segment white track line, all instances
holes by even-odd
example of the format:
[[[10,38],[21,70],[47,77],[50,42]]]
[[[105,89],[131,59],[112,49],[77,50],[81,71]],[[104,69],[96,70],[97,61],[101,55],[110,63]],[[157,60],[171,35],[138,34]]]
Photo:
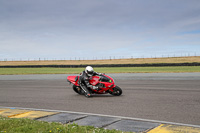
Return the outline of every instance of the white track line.
[[[0,108],[3,108],[16,109],[32,110],[41,111],[53,112],[68,113],[81,114],[88,115],[99,116],[110,117],[124,119],[132,120],[141,121],[152,122],[154,123],[167,124],[182,126],[186,126],[200,128],[200,125],[185,124],[181,123],[177,123],[164,121],[154,120],[147,119],[135,118],[130,117],[118,116],[109,115],[97,114],[92,113],[78,112],[70,111],[56,110],[42,109],[30,108],[14,107],[6,107],[0,106]]]

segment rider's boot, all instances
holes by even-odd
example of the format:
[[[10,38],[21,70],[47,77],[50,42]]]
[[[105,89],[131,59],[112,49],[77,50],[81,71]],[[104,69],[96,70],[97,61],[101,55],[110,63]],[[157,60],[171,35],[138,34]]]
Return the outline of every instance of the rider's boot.
[[[84,91],[84,95],[88,98],[92,96],[91,95],[89,91],[85,85],[81,85],[82,90]]]
[[[86,96],[85,97],[89,98],[90,96],[91,98],[91,94],[89,93],[84,95]]]

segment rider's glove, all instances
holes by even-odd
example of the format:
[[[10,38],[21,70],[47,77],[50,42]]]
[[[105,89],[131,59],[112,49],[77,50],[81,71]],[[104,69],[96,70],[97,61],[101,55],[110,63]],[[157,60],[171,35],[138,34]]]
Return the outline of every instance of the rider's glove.
[[[105,73],[99,73],[100,76],[105,75]]]

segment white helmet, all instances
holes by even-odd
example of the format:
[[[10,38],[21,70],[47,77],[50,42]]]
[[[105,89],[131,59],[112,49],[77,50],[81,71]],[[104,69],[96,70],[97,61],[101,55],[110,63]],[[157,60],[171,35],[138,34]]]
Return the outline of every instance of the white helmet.
[[[85,69],[85,73],[89,76],[92,76],[94,72],[93,68],[91,66],[87,66]]]

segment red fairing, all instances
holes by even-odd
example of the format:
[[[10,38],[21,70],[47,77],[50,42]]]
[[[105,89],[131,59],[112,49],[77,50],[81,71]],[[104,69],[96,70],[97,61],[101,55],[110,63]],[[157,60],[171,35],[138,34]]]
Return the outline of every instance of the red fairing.
[[[67,78],[68,82],[75,84],[77,86],[79,86],[78,82],[79,76],[68,76]],[[76,80],[76,78],[77,78],[77,79]]]
[[[97,76],[91,76],[93,77],[89,80],[90,84],[94,86],[98,84],[99,83],[99,79],[101,79]]]

